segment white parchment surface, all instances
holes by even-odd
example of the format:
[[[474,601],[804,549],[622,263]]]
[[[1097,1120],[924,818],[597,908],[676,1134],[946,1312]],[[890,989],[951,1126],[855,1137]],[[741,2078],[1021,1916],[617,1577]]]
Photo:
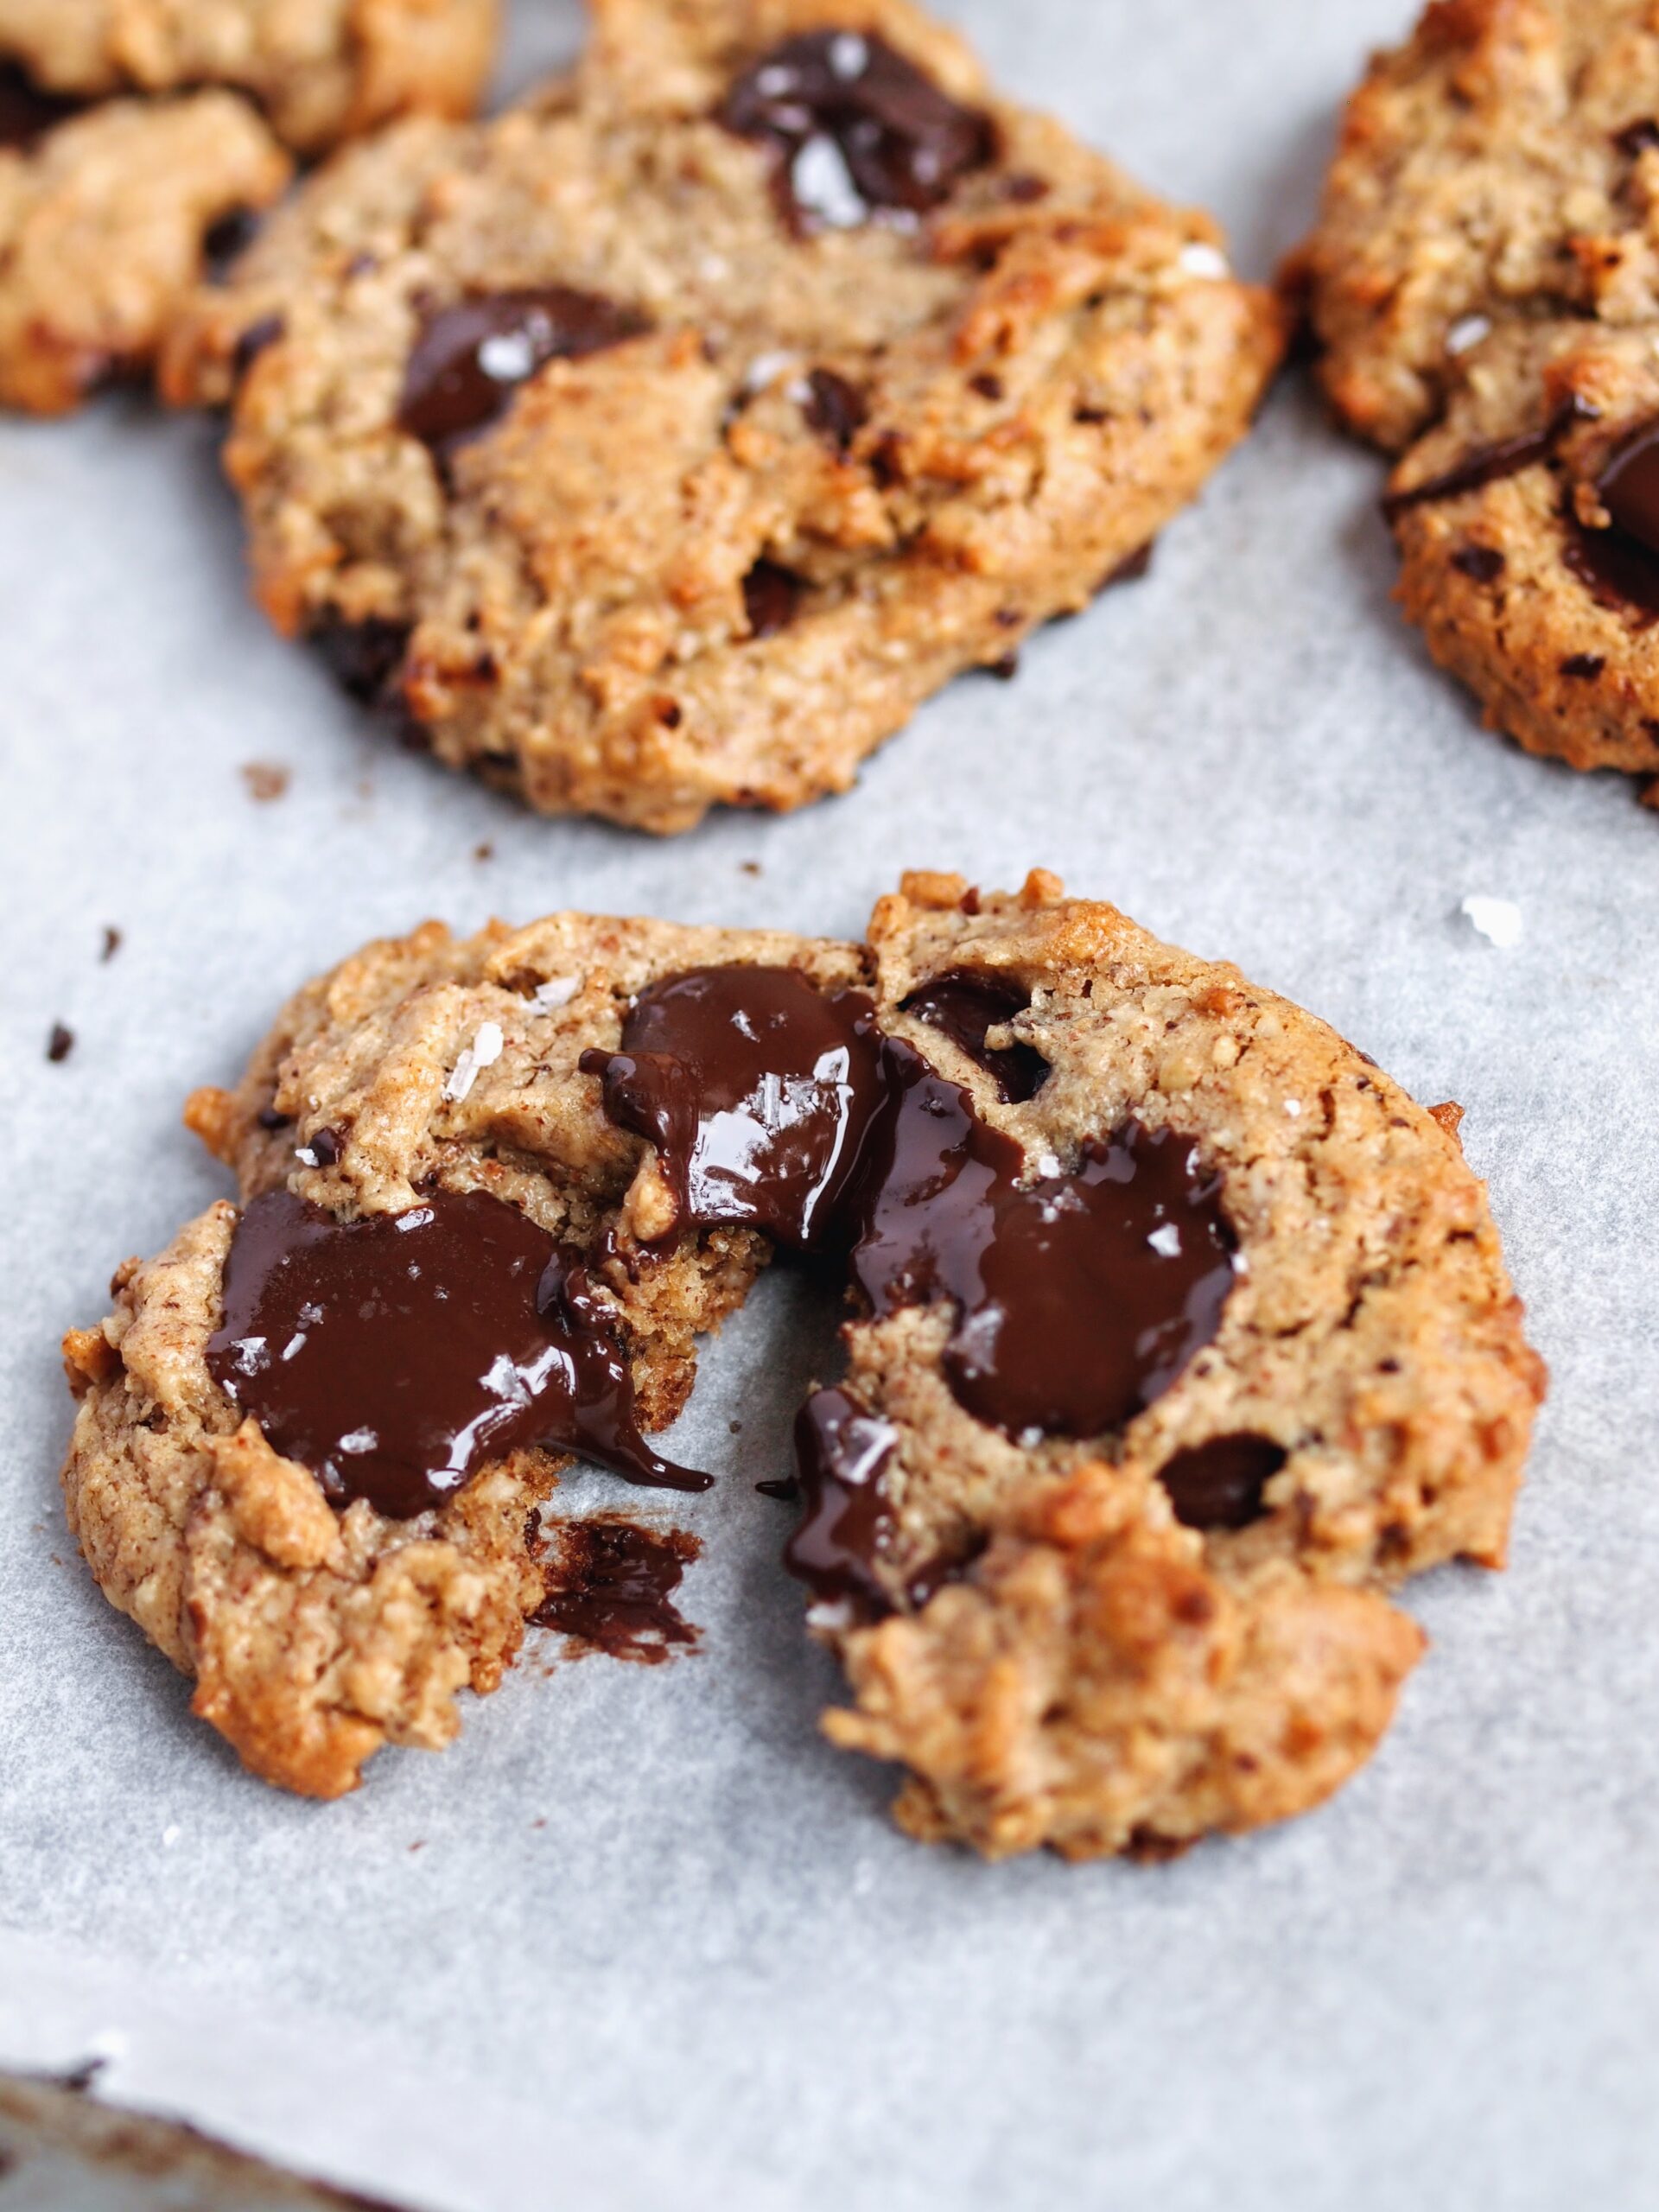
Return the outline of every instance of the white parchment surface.
[[[6,1104],[0,1316],[0,2064],[68,2065],[97,2046],[104,2093],[175,2110],[315,2170],[448,2212],[645,2206],[932,2212],[1080,2206],[1167,2212],[1648,2207],[1659,2201],[1659,1268],[1656,1249],[1659,823],[1620,779],[1573,777],[1491,738],[1394,614],[1376,461],[1345,444],[1292,378],[1249,443],[1160,546],[1152,576],[1032,645],[1016,683],[959,683],[869,766],[855,794],[779,823],[730,817],[676,844],[535,819],[390,746],[250,608],[212,427],[116,398],[67,426],[0,425],[0,1022]],[[709,1498],[663,1504],[708,1541],[685,1590],[705,1648],[654,1671],[535,1650],[442,1758],[387,1753],[353,1801],[320,1808],[257,1786],[187,1710],[188,1687],[97,1594],[66,1535],[55,1479],[70,1419],[55,1338],[105,1312],[111,1265],[159,1244],[226,1185],[178,1122],[193,1084],[232,1079],[288,988],[366,938],[437,912],[466,927],[567,906],[851,935],[906,864],[1012,885],[1034,863],[1317,1009],[1427,1101],[1459,1098],[1554,1381],[1505,1577],[1446,1571],[1410,1597],[1434,1642],[1375,1765],[1313,1818],[1162,1867],[982,1865],[906,1843],[883,1822],[888,1776],[830,1751],[813,1730],[835,1681],[775,1563],[785,1511],[752,1485],[779,1471],[792,1405],[828,1354],[829,1314],[781,1273],[714,1349],[675,1453],[720,1471]],[[1370,46],[1402,29],[1408,0],[943,0],[1010,85],[1230,225],[1243,266],[1263,274],[1310,217],[1337,105]],[[570,0],[520,0],[518,73],[575,41]],[[1497,945],[1462,910],[1471,897],[1519,909],[1519,940]],[[240,772],[253,761],[292,772],[285,798],[256,804]],[[61,1065],[43,1055],[54,1021],[78,1038]],[[616,1495],[582,1475],[568,1503]]]

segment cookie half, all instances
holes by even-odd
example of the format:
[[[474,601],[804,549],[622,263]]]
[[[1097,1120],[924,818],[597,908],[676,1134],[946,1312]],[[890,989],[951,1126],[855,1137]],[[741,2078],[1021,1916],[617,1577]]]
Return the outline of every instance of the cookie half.
[[[289,149],[308,156],[400,113],[468,113],[483,83],[493,50],[494,0],[0,0],[0,404],[50,415],[69,410],[98,384],[148,369],[169,319],[205,276],[229,260],[290,178]]]
[[[955,878],[918,875],[879,907],[865,946],[568,916],[456,944],[436,925],[360,955],[294,1000],[236,1093],[199,1093],[188,1118],[239,1175],[243,1205],[211,1208],[159,1260],[118,1272],[115,1315],[65,1343],[81,1408],[64,1477],[71,1522],[104,1591],[197,1681],[195,1706],[265,1777],[320,1796],[340,1795],[383,1741],[436,1746],[457,1727],[454,1691],[493,1688],[543,1594],[539,1510],[569,1457],[595,1458],[639,1481],[690,1484],[644,1440],[685,1402],[697,1334],[734,1309],[774,1250],[842,1255],[855,1300],[845,1374],[802,1413],[803,1518],[789,1548],[855,1696],[828,1725],[836,1741],[909,1764],[905,1825],[999,1854],[1045,1843],[1081,1857],[1249,1827],[1317,1803],[1375,1748],[1422,1639],[1382,1593],[1407,1573],[1455,1556],[1499,1566],[1542,1369],[1526,1345],[1484,1196],[1450,1132],[1319,1021],[1037,875],[1017,898],[979,898]]]
[[[1403,560],[1399,598],[1439,660],[1477,691],[1494,727],[1578,768],[1659,769],[1659,27],[1640,0],[1437,0],[1403,48],[1379,56],[1349,105],[1319,225],[1291,272],[1307,301],[1325,386],[1348,425],[1401,457],[1386,505]]]
[[[174,399],[232,403],[226,465],[246,508],[257,595],[279,629],[311,639],[355,695],[394,708],[410,740],[554,812],[589,812],[664,833],[687,829],[715,803],[785,810],[849,785],[859,761],[953,674],[1008,662],[1030,629],[1087,600],[1138,556],[1243,433],[1281,350],[1280,315],[1268,296],[1233,280],[1208,219],[1160,204],[1053,124],[995,97],[961,43],[902,0],[601,0],[583,64],[536,102],[480,128],[403,127],[332,165],[265,232],[225,290],[204,295],[170,346],[164,380]]]

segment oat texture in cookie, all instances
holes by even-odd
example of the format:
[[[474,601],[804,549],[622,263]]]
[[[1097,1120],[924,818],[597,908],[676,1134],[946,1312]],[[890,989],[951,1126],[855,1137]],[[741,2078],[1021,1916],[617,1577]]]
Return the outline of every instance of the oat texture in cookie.
[[[164,381],[173,398],[231,404],[226,465],[246,511],[257,594],[279,629],[310,639],[352,692],[391,709],[410,740],[554,812],[588,811],[664,833],[686,829],[716,803],[783,810],[849,785],[862,757],[963,669],[1005,663],[1033,626],[1083,605],[1147,544],[1241,435],[1281,350],[1279,314],[1268,296],[1233,280],[1209,220],[1158,203],[1054,124],[997,99],[957,40],[900,0],[596,0],[590,47],[573,76],[484,126],[404,125],[330,165],[264,233],[226,288],[203,293],[169,346]]]
[[[416,110],[454,116],[469,111],[493,50],[493,0],[0,0],[0,404],[48,414],[67,410],[100,382],[148,369],[169,320],[205,276],[217,276],[289,181],[288,149],[309,154],[395,115]]]
[[[1378,57],[1349,106],[1319,226],[1291,270],[1306,296],[1325,385],[1345,423],[1400,457],[1386,505],[1403,561],[1399,597],[1440,662],[1474,689],[1494,727],[1576,767],[1659,772],[1659,22],[1644,0],[1436,0],[1404,47]]]
[[[1422,1639],[1384,1592],[1408,1573],[1453,1557],[1499,1566],[1542,1370],[1526,1345],[1482,1189],[1459,1154],[1452,1110],[1427,1113],[1313,1017],[1034,875],[1017,897],[979,897],[954,877],[912,876],[858,945],[569,916],[457,943],[436,925],[369,949],[295,998],[237,1091],[198,1093],[188,1119],[239,1176],[242,1203],[210,1208],[159,1259],[118,1270],[113,1316],[65,1341],[80,1408],[64,1477],[72,1524],[101,1587],[196,1681],[195,1706],[266,1778],[324,1797],[348,1789],[381,1743],[441,1745],[457,1728],[456,1690],[493,1688],[532,1618],[565,1627],[539,1516],[573,1456],[656,1485],[696,1486],[646,1440],[686,1400],[698,1335],[737,1306],[770,1254],[813,1251],[848,1268],[847,1370],[799,1418],[800,1523],[787,1548],[854,1693],[826,1724],[836,1742],[905,1764],[904,1825],[1000,1855],[1046,1843],[1073,1857],[1172,1846],[1305,1810],[1351,1775],[1380,1740]]]

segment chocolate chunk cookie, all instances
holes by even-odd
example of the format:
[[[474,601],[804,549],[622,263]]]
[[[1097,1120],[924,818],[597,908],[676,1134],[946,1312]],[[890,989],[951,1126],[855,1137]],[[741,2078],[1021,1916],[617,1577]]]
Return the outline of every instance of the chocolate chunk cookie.
[[[677,1491],[705,1483],[645,1441],[686,1400],[697,1335],[734,1308],[772,1252],[842,1258],[854,1302],[845,1371],[800,1416],[801,1519],[787,1554],[845,1663],[855,1702],[827,1720],[835,1740],[909,1765],[904,1824],[997,1854],[1045,1843],[1079,1857],[1249,1827],[1318,1802],[1376,1746],[1422,1639],[1382,1592],[1408,1573],[1456,1556],[1499,1566],[1542,1369],[1525,1344],[1483,1192],[1447,1128],[1313,1017],[1034,875],[1018,897],[979,897],[956,878],[918,875],[879,907],[865,946],[569,916],[457,944],[437,925],[368,950],[295,998],[237,1091],[198,1093],[188,1118],[239,1176],[242,1205],[212,1207],[157,1260],[118,1270],[113,1317],[65,1340],[80,1409],[64,1477],[71,1522],[99,1584],[197,1682],[195,1706],[266,1778],[323,1797],[346,1791],[382,1742],[441,1745],[456,1731],[455,1690],[493,1688],[545,1597],[539,1513],[572,1456]]]
[[[1386,505],[1403,558],[1400,599],[1439,659],[1478,692],[1493,726],[1579,768],[1659,769],[1659,464],[1651,460],[1659,428],[1659,25],[1642,0],[1437,0],[1403,48],[1378,57],[1348,109],[1319,226],[1291,272],[1306,289],[1325,386],[1345,422],[1401,458]]]
[[[1243,429],[1281,349],[1274,303],[1231,278],[1207,219],[1161,206],[1052,124],[995,98],[958,42],[903,0],[603,0],[580,69],[527,106],[481,127],[403,126],[331,166],[265,231],[226,289],[204,293],[170,345],[164,382],[173,398],[233,404],[226,465],[246,506],[257,596],[281,630],[310,638],[352,692],[393,709],[413,739],[551,812],[586,811],[665,833],[688,828],[714,803],[785,809],[849,785],[859,760],[952,674],[1006,660],[1033,626],[1083,604],[1187,501]]]
[[[168,320],[204,276],[231,259],[290,176],[285,146],[308,154],[406,111],[464,114],[480,89],[493,51],[495,0],[0,0],[0,404],[50,414],[71,409],[96,384],[148,368]]]

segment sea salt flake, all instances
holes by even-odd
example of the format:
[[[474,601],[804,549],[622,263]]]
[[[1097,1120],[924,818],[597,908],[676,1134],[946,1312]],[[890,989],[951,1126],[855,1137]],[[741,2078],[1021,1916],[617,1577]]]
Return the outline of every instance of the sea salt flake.
[[[1149,1246],[1164,1257],[1170,1258],[1179,1256],[1181,1250],[1180,1233],[1178,1224],[1167,1224],[1150,1233],[1147,1240]]]
[[[1445,349],[1449,355],[1457,356],[1472,348],[1490,334],[1492,326],[1489,318],[1478,314],[1470,314],[1458,319],[1448,328],[1445,341]]]
[[[1230,276],[1230,267],[1224,255],[1214,245],[1203,241],[1192,241],[1183,245],[1177,257],[1179,266],[1188,275],[1220,281]]]
[[[1471,893],[1462,900],[1460,911],[1476,931],[1500,949],[1510,949],[1519,942],[1522,933],[1522,918],[1519,907],[1509,899]]]
[[[581,978],[573,976],[550,978],[538,986],[534,992],[534,1001],[539,1011],[545,1012],[556,1011],[570,1002],[577,995],[581,988]]]

